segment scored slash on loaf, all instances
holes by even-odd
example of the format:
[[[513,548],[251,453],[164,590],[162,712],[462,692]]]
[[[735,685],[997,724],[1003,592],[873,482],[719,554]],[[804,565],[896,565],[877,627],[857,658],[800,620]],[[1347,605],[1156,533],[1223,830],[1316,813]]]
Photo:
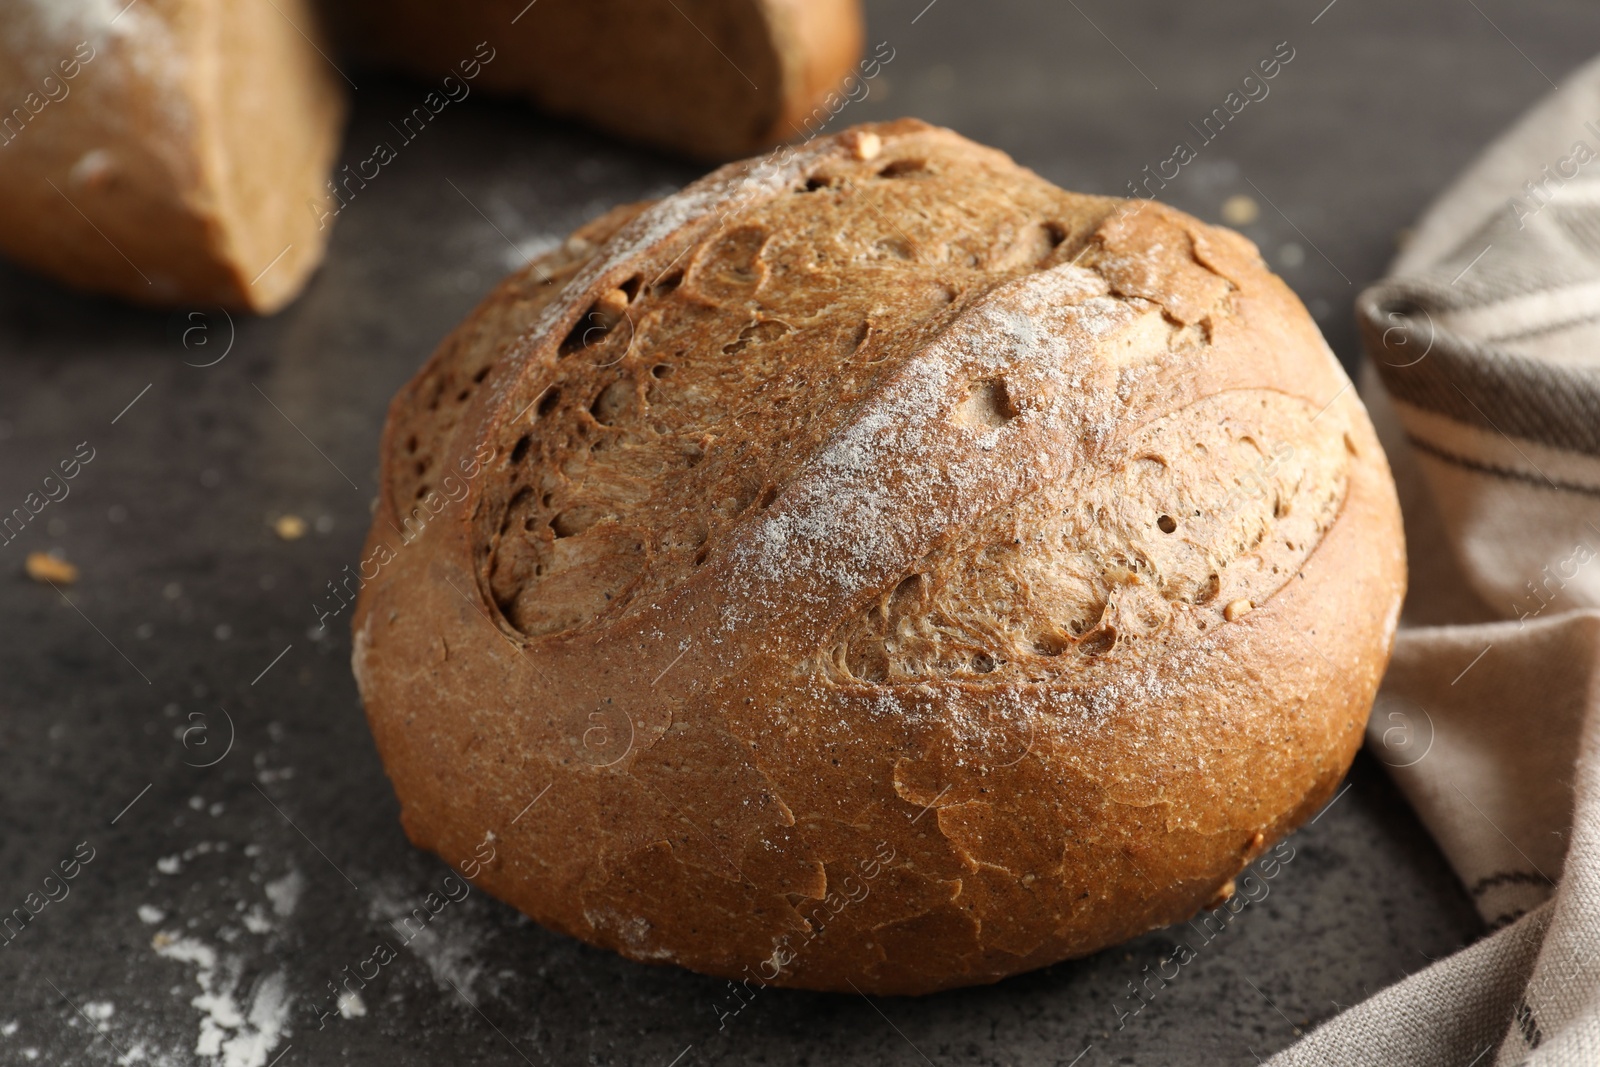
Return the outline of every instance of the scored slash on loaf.
[[[1071,194],[960,136],[910,120],[854,129],[774,158],[727,166],[661,202],[617,208],[496,289],[393,401],[383,444],[383,494],[365,555],[383,559],[357,603],[353,668],[411,840],[456,864],[493,839],[475,882],[552,928],[646,961],[806,988],[911,994],[982,982],[1092,951],[1193,914],[1237,873],[1329,798],[1356,750],[1390,646],[1405,579],[1399,513],[1386,465],[1361,405],[1303,307],[1243,238],[1160,205]]]

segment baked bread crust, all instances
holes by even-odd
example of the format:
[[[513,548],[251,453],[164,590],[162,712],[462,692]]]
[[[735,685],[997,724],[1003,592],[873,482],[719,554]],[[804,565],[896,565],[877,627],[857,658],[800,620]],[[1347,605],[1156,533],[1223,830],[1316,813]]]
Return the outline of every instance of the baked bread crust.
[[[1301,304],[1243,238],[1160,205],[1070,194],[951,132],[908,121],[852,129],[776,160],[729,165],[659,203],[617,209],[496,289],[393,401],[383,443],[383,486],[354,619],[354,669],[408,835],[543,924],[631,957],[780,985],[907,995],[986,981],[1092,951],[1191,915],[1263,850],[1325,803],[1354,756],[1391,644],[1405,579],[1399,510],[1385,460],[1359,400]]]
[[[0,102],[10,123],[0,135],[0,252],[73,286],[158,305],[211,304],[259,312],[276,311],[296,295],[322,258],[327,232],[309,203],[325,203],[327,173],[338,148],[346,107],[338,76],[303,33],[316,33],[317,21],[306,0],[203,2],[196,0],[144,0],[136,6],[35,1],[7,5],[0,37]]]
[[[491,90],[526,97],[553,114],[577,118],[629,140],[710,161],[728,160],[804,134],[812,109],[851,72],[862,50],[864,23],[858,0],[539,0],[485,0],[448,4],[433,0],[327,0],[345,48],[360,57],[429,77],[447,76],[483,42],[494,50],[494,61],[483,66],[478,84]]]

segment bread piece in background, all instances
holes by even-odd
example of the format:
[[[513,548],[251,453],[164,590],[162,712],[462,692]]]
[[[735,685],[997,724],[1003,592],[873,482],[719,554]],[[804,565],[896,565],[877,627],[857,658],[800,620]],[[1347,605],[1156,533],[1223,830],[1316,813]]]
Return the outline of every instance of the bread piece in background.
[[[494,49],[495,60],[484,67],[478,83],[494,91],[526,96],[551,113],[581,119],[627,139],[706,160],[724,160],[803,135],[810,112],[852,71],[861,52],[864,29],[858,0],[536,0],[464,0],[324,0],[344,49],[357,58],[433,78],[456,73],[482,42]]]
[[[322,257],[328,230],[306,204],[324,199],[327,175],[339,145],[346,105],[342,77],[317,50],[318,17],[303,0],[6,0],[0,0],[0,253],[73,286],[158,305],[216,304],[259,312],[276,311],[296,295]]]

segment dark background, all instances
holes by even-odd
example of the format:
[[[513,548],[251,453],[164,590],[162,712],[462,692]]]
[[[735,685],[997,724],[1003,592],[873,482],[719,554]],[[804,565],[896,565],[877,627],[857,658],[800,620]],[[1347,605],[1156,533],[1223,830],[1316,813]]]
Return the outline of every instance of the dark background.
[[[367,1015],[317,1026],[309,1008],[448,872],[405,842],[349,676],[347,630],[314,638],[313,600],[359,551],[375,486],[376,442],[388,398],[496,278],[607,206],[675,189],[700,171],[477,96],[443,116],[343,212],[325,265],[298,302],[271,320],[145,311],[75,294],[0,263],[0,504],[8,511],[82,441],[96,451],[66,501],[51,505],[0,557],[0,913],[15,908],[80,841],[96,850],[71,890],[0,952],[0,1064],[312,1064],[779,1064],[1250,1064],[1289,1044],[1299,1032],[1481,933],[1464,893],[1375,760],[1361,756],[1346,795],[1291,839],[1295,857],[1217,941],[1120,1031],[1112,1004],[1173,946],[1165,934],[986,988],[905,1001],[767,991],[719,1033],[720,981],[624,960],[543,931],[480,893],[450,907],[363,992]],[[896,50],[868,99],[847,108],[836,124],[914,114],[994,145],[1066,188],[1113,194],[1173,146],[1283,40],[1296,57],[1162,195],[1211,222],[1231,196],[1250,196],[1261,214],[1243,228],[1305,300],[1341,358],[1354,365],[1353,296],[1384,269],[1401,231],[1481,146],[1600,44],[1600,7],[1482,0],[1183,3],[1177,2],[870,1],[869,40]],[[293,997],[286,1032],[261,1055],[202,1059],[201,963],[158,956],[154,936],[191,938],[217,954],[209,982],[248,1009],[257,989]],[[345,158],[357,161],[424,89],[353,70],[360,87]],[[49,549],[83,572],[67,596],[23,576],[23,555]],[[290,915],[279,915],[267,890],[297,872],[304,889]],[[289,513],[311,524],[304,539],[280,540],[270,523]]]

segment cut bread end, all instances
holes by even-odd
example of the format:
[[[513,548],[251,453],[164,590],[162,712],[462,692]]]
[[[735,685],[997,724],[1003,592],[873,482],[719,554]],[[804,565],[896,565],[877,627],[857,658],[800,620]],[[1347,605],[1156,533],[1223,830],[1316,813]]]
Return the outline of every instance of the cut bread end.
[[[338,145],[346,105],[335,74],[309,37],[317,28],[308,0],[245,0],[224,6],[186,0],[165,5],[131,7],[115,21],[87,13],[61,30],[38,18],[0,42],[0,88],[24,97],[35,84],[53,88],[57,98],[21,121],[3,146],[7,165],[0,169],[0,251],[73,287],[160,306],[215,305],[256,312],[276,311],[296,295],[322,256],[329,219],[314,210]]]
[[[730,159],[809,134],[806,121],[854,70],[865,32],[858,0],[549,0],[531,6],[512,0],[480,0],[447,8],[430,0],[336,0],[329,4],[342,44],[358,58],[436,79],[450,77],[498,92],[528,98],[548,112],[582,121],[636,142],[710,162]]]

